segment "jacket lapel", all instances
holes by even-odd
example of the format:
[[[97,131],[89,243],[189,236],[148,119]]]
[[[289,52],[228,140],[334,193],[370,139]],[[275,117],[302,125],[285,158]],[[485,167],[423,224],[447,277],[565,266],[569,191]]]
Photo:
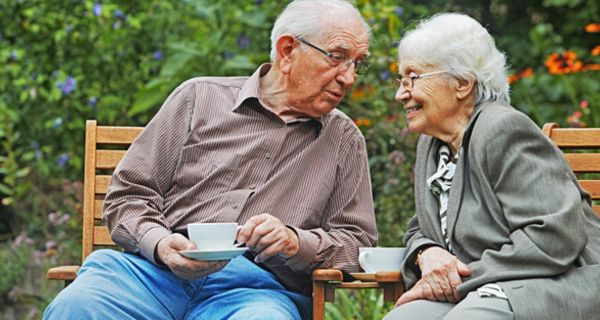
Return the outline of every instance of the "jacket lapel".
[[[447,222],[448,238],[451,243],[456,223],[460,210],[460,206],[462,202],[463,192],[464,186],[468,179],[468,161],[467,156],[471,133],[477,118],[485,105],[485,104],[476,107],[464,133],[460,149],[459,159],[457,164],[455,173],[453,178],[449,196],[447,212]]]

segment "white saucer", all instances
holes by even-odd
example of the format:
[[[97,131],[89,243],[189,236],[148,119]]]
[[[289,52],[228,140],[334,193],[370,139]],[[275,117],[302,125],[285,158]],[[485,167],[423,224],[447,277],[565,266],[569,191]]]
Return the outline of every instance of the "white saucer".
[[[185,256],[193,259],[206,261],[221,260],[229,260],[237,256],[242,254],[250,248],[246,247],[242,247],[240,248],[235,248],[219,250],[189,250],[179,251],[179,253]]]

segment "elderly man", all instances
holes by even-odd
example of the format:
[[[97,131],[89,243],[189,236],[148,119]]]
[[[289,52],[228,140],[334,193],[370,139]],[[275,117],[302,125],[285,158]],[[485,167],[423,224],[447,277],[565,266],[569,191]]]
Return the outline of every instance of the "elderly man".
[[[250,77],[207,77],[191,79],[176,89],[132,146],[115,172],[105,203],[104,212],[114,241],[125,249],[125,253],[108,250],[95,251],[84,263],[76,281],[61,293],[45,311],[46,319],[104,318],[164,319],[297,319],[310,317],[310,275],[315,268],[335,268],[356,271],[357,247],[374,245],[376,235],[366,151],[364,139],[351,120],[336,108],[367,64],[369,29],[353,5],[341,0],[299,0],[291,2],[277,20],[272,31],[272,64],[264,64]],[[179,251],[196,248],[186,236],[186,225],[193,222],[238,222],[241,226],[236,239],[250,248],[246,254],[226,261],[201,261],[184,257]]]

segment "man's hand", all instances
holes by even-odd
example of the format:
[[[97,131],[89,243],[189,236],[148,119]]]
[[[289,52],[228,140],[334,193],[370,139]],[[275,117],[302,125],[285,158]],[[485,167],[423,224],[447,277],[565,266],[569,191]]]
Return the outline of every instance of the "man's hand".
[[[408,291],[399,298],[396,304],[398,306],[414,300],[425,299],[435,301],[440,301],[457,302],[462,298],[456,289],[462,282],[461,276],[467,276],[471,275],[471,270],[462,262],[449,252],[439,247],[430,247],[421,253],[419,260],[419,265],[422,275],[420,280]]]
[[[270,257],[276,255],[280,255],[286,258],[294,256],[298,252],[299,246],[299,241],[298,237],[294,231],[286,226],[278,218],[266,213],[251,218],[239,229],[237,237],[237,241],[245,244],[258,254],[255,259],[256,263],[264,261]]]
[[[208,261],[199,261],[185,257],[178,252],[184,250],[192,250],[197,249],[195,243],[194,243],[180,234],[174,233],[159,241],[157,248],[157,254],[159,259],[178,277],[187,280],[193,280],[198,278],[221,270],[230,260]]]

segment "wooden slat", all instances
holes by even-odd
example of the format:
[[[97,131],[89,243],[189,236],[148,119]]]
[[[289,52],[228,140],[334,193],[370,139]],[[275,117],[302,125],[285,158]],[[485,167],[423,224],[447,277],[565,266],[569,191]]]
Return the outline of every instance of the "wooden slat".
[[[554,128],[551,132],[551,138],[558,147],[565,148],[596,148],[600,147],[600,128]]]
[[[118,164],[124,156],[127,150],[96,150],[96,168],[101,169],[115,169]]]
[[[600,153],[591,154],[589,153],[566,153],[565,157],[570,166],[575,173],[600,173]]]
[[[345,282],[335,283],[329,284],[332,286],[336,288],[347,289],[352,289],[373,288],[382,288],[382,287],[379,283],[375,282],[362,282],[359,281],[355,282]]]
[[[102,219],[102,210],[104,202],[105,201],[96,199],[94,203],[94,208],[95,206],[94,213],[94,218],[97,219]]]
[[[107,191],[110,184],[110,183],[112,176],[108,175],[97,175],[95,179],[96,186],[95,187],[95,194],[100,195],[106,194]]]
[[[82,231],[82,262],[92,252],[93,248],[94,207],[95,193],[96,158],[96,134],[97,122],[94,120],[87,120],[86,125],[85,150],[84,169],[84,189],[83,208]]]
[[[98,126],[96,133],[97,137],[96,139],[98,144],[105,144],[126,145],[131,144],[135,139],[139,135],[143,129],[143,127],[126,127],[104,126]]]
[[[600,216],[600,205],[595,205],[593,206],[592,207],[594,211],[595,211],[598,216]]]
[[[581,187],[590,193],[592,197],[592,199],[600,199],[600,180],[579,180]]]
[[[94,245],[116,245],[112,240],[107,226],[94,226],[94,242],[93,240]]]
[[[48,279],[59,280],[73,280],[76,278],[78,270],[80,269],[80,266],[72,265],[68,265],[70,266],[62,266],[50,268],[47,272],[47,277]]]

